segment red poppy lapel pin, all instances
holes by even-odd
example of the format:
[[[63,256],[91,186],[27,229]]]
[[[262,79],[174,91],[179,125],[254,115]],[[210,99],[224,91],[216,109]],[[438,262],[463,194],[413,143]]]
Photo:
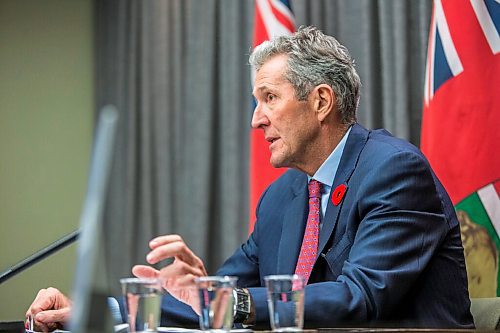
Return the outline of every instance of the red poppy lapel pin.
[[[334,190],[331,196],[331,200],[334,205],[337,206],[342,200],[346,191],[347,187],[345,184],[339,184]]]

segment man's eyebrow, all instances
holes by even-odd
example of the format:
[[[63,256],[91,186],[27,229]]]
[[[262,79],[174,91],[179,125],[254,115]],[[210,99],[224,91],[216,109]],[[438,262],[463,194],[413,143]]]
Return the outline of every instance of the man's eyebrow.
[[[254,87],[254,91],[259,92],[267,90],[271,90],[272,88],[271,86],[264,84],[256,87]]]
[[[258,87],[254,87],[254,89],[252,91],[252,95],[254,95],[254,96],[260,93],[262,93],[262,91],[263,91],[267,88],[264,86],[260,86]]]

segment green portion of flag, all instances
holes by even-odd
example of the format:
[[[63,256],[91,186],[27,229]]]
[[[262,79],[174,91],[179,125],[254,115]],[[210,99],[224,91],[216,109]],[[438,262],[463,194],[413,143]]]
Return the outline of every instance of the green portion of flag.
[[[469,196],[464,199],[455,206],[456,211],[461,210],[466,212],[472,220],[475,223],[484,227],[488,234],[495,244],[498,251],[500,252],[500,239],[487,213],[477,192],[474,192]],[[500,296],[500,271],[499,271],[497,279],[498,280],[497,289],[497,296]]]
[[[472,218],[474,222],[486,228],[490,236],[495,243],[498,249],[500,249],[500,239],[497,234],[495,229],[477,193],[475,192],[464,199],[455,206],[455,210],[463,210]]]

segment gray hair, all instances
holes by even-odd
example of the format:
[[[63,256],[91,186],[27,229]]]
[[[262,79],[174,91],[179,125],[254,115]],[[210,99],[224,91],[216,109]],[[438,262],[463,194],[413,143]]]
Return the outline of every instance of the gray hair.
[[[354,61],[350,56],[345,46],[341,45],[335,38],[324,34],[316,28],[312,27],[302,27],[294,34],[287,36],[281,36],[263,43],[254,49],[250,56],[249,62],[257,71],[269,60],[275,56],[283,54],[288,55],[288,68],[284,76],[293,86],[298,100],[306,100],[309,94],[317,85],[326,84],[332,88],[336,96],[337,108],[341,116],[342,123],[349,125],[356,121],[356,110],[358,104],[361,84],[360,79],[354,67]]]

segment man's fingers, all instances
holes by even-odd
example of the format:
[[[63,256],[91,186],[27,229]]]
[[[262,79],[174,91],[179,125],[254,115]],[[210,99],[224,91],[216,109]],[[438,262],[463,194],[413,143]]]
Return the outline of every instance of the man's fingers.
[[[35,332],[51,332],[55,330],[59,327],[62,327],[62,325],[59,325],[55,323],[43,324],[45,323],[36,322],[35,320],[34,324],[33,329]]]
[[[160,245],[155,248],[147,255],[146,260],[151,264],[155,264],[163,260],[181,255],[181,254],[185,257],[187,253],[188,255],[192,253],[183,241],[175,241]]]
[[[132,269],[132,274],[139,278],[157,278],[159,275],[159,271],[149,266],[141,265],[135,265]]]
[[[200,277],[200,275],[186,274],[186,275],[179,277],[176,282],[176,286],[182,288],[186,288],[191,287],[195,288],[195,284],[194,280],[198,277]]]
[[[200,307],[199,298],[196,286],[194,282],[195,278],[200,275],[186,274],[173,279],[169,279],[164,281],[164,287],[171,295],[185,303],[191,306],[194,311],[199,315],[200,313]]]
[[[48,332],[60,327],[65,323],[68,322],[71,310],[71,301],[57,289],[52,287],[45,289],[41,289],[30,306],[26,313],[27,325],[32,318],[34,326],[36,331]]]
[[[156,247],[174,242],[179,242],[179,241],[183,242],[182,237],[178,235],[174,234],[170,235],[166,235],[157,237],[153,239],[149,242],[149,245],[151,249],[155,249]]]
[[[35,322],[34,325],[33,329],[36,331],[46,332],[50,332],[51,330],[47,325],[43,323]]]
[[[33,317],[34,327],[35,331],[49,332],[59,327],[62,327],[65,323],[69,322],[71,309],[68,307],[57,310],[51,310],[43,311],[38,313]]]
[[[62,308],[64,309],[54,310],[49,310],[41,312],[38,313],[34,318],[36,322],[45,324],[58,323],[64,323],[68,321],[69,321],[70,312],[71,308]]]
[[[26,318],[43,310],[44,304],[46,309],[51,307],[51,305],[52,299],[44,296],[47,294],[47,289],[41,289],[37,294],[34,300],[28,309],[26,313]]]
[[[194,283],[194,278],[200,276],[207,275],[204,271],[196,267],[188,265],[188,264],[182,261],[176,260],[172,264],[161,269],[159,276],[163,283],[167,289],[172,288],[177,288],[195,284]]]
[[[37,294],[37,295],[26,313],[26,317],[33,315],[45,310],[53,309],[58,301],[58,297],[64,297],[58,289],[54,288],[49,288],[45,289],[41,289]]]
[[[149,264],[155,264],[159,262],[168,258],[176,257],[190,264],[198,264],[200,260],[194,254],[187,246],[183,241],[179,241],[162,245],[157,247],[148,254],[146,258]]]
[[[150,246],[152,250],[147,256],[147,261],[151,264],[155,264],[159,262],[168,258],[176,257],[192,265],[200,265],[201,261],[190,249],[179,235],[166,235],[155,238],[150,242]]]

